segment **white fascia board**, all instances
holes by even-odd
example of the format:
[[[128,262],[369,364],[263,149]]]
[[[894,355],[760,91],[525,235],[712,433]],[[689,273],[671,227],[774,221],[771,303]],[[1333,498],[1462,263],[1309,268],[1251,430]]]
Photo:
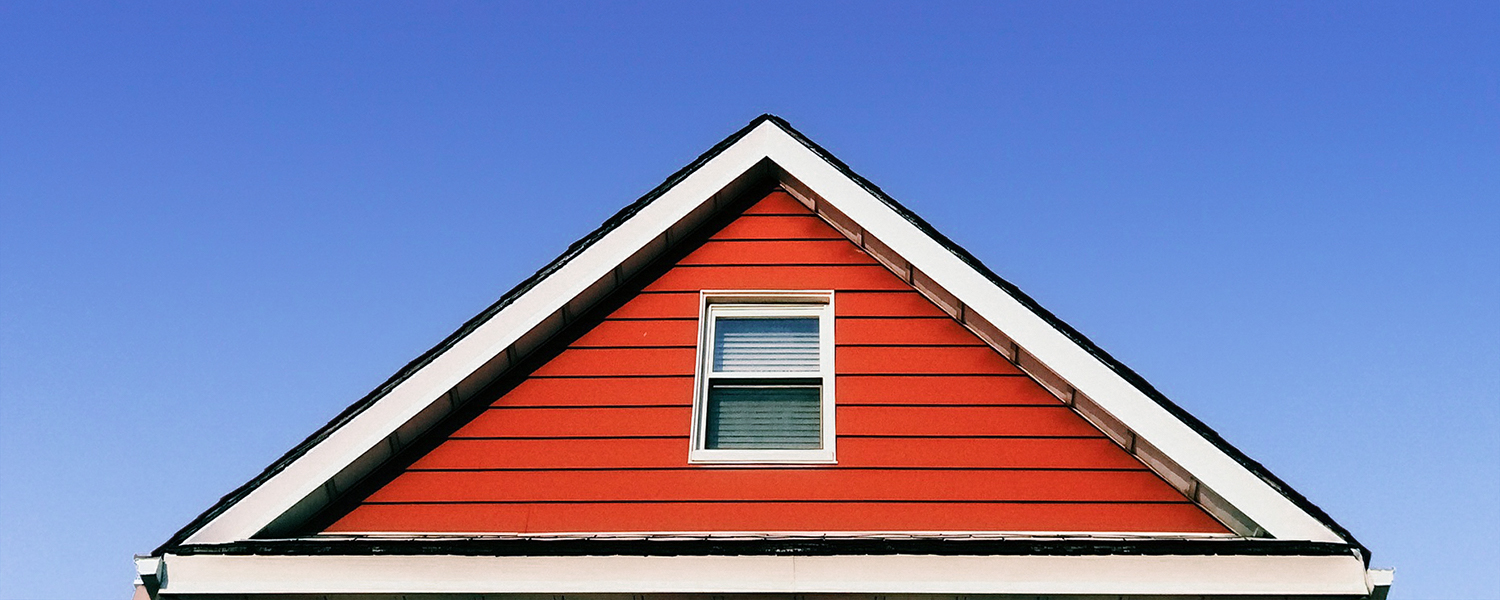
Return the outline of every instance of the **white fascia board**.
[[[189,536],[185,544],[226,543],[249,538],[400,427],[541,322],[646,245],[763,159],[769,131],[785,135],[775,124],[765,121],[629,218],[399,384],[373,404]]]
[[[1042,318],[799,141],[781,130],[767,150],[773,161],[984,318],[1015,340],[1020,346],[1232,504],[1278,539],[1340,542],[1346,541],[1199,434]]]
[[[920,555],[853,556],[605,556],[527,557],[439,556],[281,556],[167,555],[168,578],[161,594],[389,594],[406,593],[570,594],[763,593],[790,594],[860,593],[873,594],[989,594],[1149,596],[1337,595],[1362,596],[1370,592],[1363,563],[1353,555],[1333,556],[942,556]]]

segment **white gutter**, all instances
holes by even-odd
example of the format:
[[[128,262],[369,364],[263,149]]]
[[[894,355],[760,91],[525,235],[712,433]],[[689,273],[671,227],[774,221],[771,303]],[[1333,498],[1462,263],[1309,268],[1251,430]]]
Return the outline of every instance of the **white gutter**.
[[[160,557],[144,556],[138,555],[134,558],[137,572],[136,584],[144,588],[151,599],[156,598],[159,589],[166,584],[165,565],[165,560]]]
[[[1369,600],[1386,600],[1389,590],[1393,583],[1395,570],[1393,569],[1369,569],[1367,572],[1367,584],[1370,590]]]

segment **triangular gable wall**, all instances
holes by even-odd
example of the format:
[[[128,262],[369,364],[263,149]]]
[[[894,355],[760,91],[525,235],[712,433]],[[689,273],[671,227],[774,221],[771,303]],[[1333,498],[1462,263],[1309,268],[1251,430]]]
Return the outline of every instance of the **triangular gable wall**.
[[[324,531],[337,534],[715,532],[1119,532],[1230,533],[1224,527],[1007,360],[785,192],[777,188],[756,202],[596,324],[580,323],[571,343],[437,445],[377,488]],[[834,290],[838,464],[824,466],[718,468],[688,463],[700,289]]]
[[[292,532],[439,421],[490,386],[557,333],[751,186],[773,179],[994,348],[1002,353],[1173,485],[1242,535],[1351,544],[1368,556],[1352,537],[1312,504],[1151,388],[1147,383],[806,138],[776,117],[763,116],[715,147],[572,247],[560,257],[283,457],[255,479],[231,493],[157,550],[158,554],[180,545],[221,543]]]

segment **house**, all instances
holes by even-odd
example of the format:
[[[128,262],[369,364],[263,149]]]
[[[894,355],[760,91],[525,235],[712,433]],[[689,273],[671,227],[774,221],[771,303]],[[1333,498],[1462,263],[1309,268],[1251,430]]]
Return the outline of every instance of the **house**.
[[[1384,598],[1391,572],[1368,569],[1369,551],[1321,510],[1152,388],[1148,383],[778,117],[760,116],[629,206],[137,562],[140,595],[155,598],[422,598],[631,599],[763,597],[883,600],[887,598]]]

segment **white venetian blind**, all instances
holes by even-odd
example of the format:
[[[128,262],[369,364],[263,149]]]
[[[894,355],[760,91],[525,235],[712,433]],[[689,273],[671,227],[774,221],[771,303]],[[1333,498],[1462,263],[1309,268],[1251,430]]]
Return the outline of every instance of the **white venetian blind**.
[[[779,372],[814,373],[819,371],[819,319],[807,317],[720,317],[715,321],[712,371],[723,373],[746,372]]]
[[[715,449],[815,449],[821,447],[820,389],[817,385],[775,384],[750,384],[714,385],[709,391],[708,414],[705,447]]]

